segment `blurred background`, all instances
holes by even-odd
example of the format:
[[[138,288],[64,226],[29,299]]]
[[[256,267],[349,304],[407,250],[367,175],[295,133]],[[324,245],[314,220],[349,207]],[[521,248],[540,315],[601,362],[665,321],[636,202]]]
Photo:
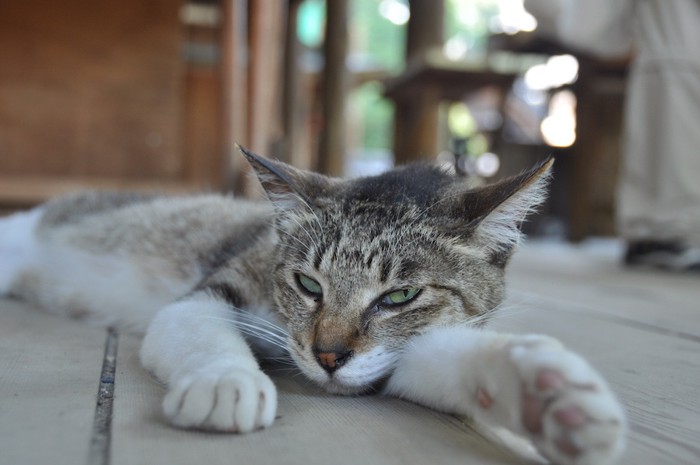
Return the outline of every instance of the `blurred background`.
[[[29,207],[59,193],[85,188],[173,191],[219,190],[254,196],[259,195],[234,144],[239,143],[258,153],[332,175],[355,176],[375,173],[394,165],[416,160],[437,160],[489,181],[518,172],[550,154],[557,158],[552,197],[545,209],[527,226],[531,234],[576,240],[614,234],[614,198],[619,161],[622,108],[629,58],[603,61],[538,34],[538,23],[519,0],[135,0],[5,0],[0,3],[0,211]]]

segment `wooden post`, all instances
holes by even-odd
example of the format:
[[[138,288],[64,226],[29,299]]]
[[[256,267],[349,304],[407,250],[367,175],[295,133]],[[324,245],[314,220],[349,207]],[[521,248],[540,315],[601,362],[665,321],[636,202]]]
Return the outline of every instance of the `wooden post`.
[[[324,53],[325,64],[323,73],[322,102],[322,113],[324,124],[320,139],[318,162],[320,171],[333,176],[340,176],[344,175],[345,151],[345,102],[348,76],[345,63],[347,54],[348,42],[347,24],[348,18],[348,0],[331,0],[326,2],[327,8],[327,15],[325,32]]]
[[[247,0],[222,0],[221,47],[221,63],[223,106],[222,115],[222,131],[224,158],[229,164],[229,188],[238,193],[242,193],[244,188],[244,163],[242,159],[235,151],[235,143],[247,145],[247,72],[248,68],[247,57]]]
[[[281,160],[299,166],[298,159],[300,155],[298,151],[298,137],[301,130],[300,122],[303,115],[299,115],[300,104],[299,99],[301,92],[298,65],[298,61],[300,45],[298,40],[296,27],[299,7],[302,0],[290,0],[287,14],[285,35],[282,94],[282,112],[284,140],[282,149],[278,155]]]
[[[249,42],[248,117],[248,146],[252,151],[268,156],[278,155],[270,153],[272,142],[281,136],[282,129],[281,125],[280,82],[282,59],[282,19],[286,9],[284,2],[264,0],[249,0]]]
[[[424,54],[431,49],[436,48],[441,48],[443,44],[444,16],[444,0],[410,0],[410,17],[407,26],[406,49],[406,57],[407,61],[413,58]]]
[[[395,102],[394,146],[395,160],[397,164],[423,159],[437,155],[439,140],[439,99],[435,93],[427,91],[419,95],[401,98]],[[441,48],[443,43],[444,4],[443,0],[410,0],[410,7],[411,14],[408,24],[406,46],[406,60],[408,67],[413,63],[419,63],[430,50]]]

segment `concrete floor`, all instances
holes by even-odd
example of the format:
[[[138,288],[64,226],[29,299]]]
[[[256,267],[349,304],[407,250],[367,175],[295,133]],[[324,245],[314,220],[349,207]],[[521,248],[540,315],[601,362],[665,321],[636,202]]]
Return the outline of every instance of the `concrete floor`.
[[[480,433],[458,419],[394,399],[373,396],[356,398],[328,396],[298,377],[288,376],[282,371],[273,373],[280,390],[279,418],[271,429],[245,436],[237,436],[180,431],[166,426],[158,410],[163,390],[139,366],[137,358],[138,339],[124,335],[109,339],[105,330],[47,315],[14,301],[0,300],[0,465],[49,464],[177,465],[191,463],[337,465],[354,464],[463,464],[478,465],[531,463],[486,440]],[[620,463],[630,465],[699,464],[700,456],[700,276],[622,270],[618,264],[619,244],[607,241],[576,246],[530,242],[516,255],[509,276],[510,304],[492,326],[512,332],[535,332],[553,335],[584,355],[605,375],[626,406],[631,426],[628,450]],[[113,377],[108,371],[116,360]]]

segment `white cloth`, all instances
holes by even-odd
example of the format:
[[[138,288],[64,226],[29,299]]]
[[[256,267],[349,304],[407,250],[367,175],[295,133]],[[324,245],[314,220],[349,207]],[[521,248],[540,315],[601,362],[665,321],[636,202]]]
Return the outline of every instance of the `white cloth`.
[[[557,36],[562,42],[599,54],[609,56],[625,51],[632,43],[636,54],[630,73],[626,99],[623,152],[624,157],[618,192],[618,225],[621,235],[628,239],[680,240],[696,246],[700,245],[700,0],[527,0],[526,7],[539,19],[546,32]]]

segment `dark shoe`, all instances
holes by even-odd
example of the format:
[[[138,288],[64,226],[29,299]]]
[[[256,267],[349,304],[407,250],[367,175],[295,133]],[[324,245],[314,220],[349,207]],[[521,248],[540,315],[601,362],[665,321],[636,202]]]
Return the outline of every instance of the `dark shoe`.
[[[643,241],[634,241],[629,243],[624,259],[624,263],[629,266],[647,266],[657,268],[680,271],[700,271],[700,248],[687,246],[677,242]]]

